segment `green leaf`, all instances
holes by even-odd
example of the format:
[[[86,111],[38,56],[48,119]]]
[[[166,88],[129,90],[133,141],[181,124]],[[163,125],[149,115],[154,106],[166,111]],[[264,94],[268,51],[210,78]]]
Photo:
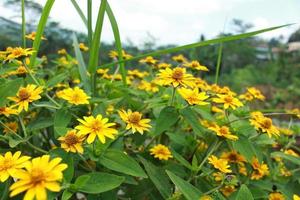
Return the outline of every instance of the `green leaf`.
[[[185,120],[192,126],[193,130],[198,136],[203,137],[204,135],[205,130],[201,125],[198,118],[196,113],[189,107],[188,107],[181,110],[180,109],[180,113]]]
[[[78,68],[82,83],[85,90],[89,95],[91,91],[89,78],[88,77],[86,66],[81,52],[79,46],[77,38],[74,32],[73,37],[73,45],[75,53],[76,58],[78,62]]]
[[[254,156],[255,157],[259,158],[255,151],[255,147],[253,145],[249,140],[249,139],[243,136],[240,136],[238,140],[234,142],[232,142],[233,146],[233,148],[244,156],[247,160],[247,161],[251,163]]]
[[[299,166],[300,166],[300,158],[298,157],[297,157],[283,153],[284,152],[273,152],[272,154],[271,152],[271,157],[280,157],[293,163]]]
[[[173,149],[171,149],[172,154],[176,160],[184,166],[191,170],[193,169],[192,165],[183,157]]]
[[[105,9],[106,9],[107,0],[102,0],[99,9],[96,25],[95,31],[93,35],[92,45],[90,49],[90,55],[89,60],[88,71],[92,74],[94,74],[96,71],[96,67],[98,63],[99,51],[101,35],[103,25]]]
[[[166,171],[168,175],[172,181],[176,186],[182,193],[187,200],[196,200],[200,198],[201,194],[201,193],[196,187],[192,185],[188,182],[177,176],[173,173],[167,170],[168,171]]]
[[[243,184],[240,188],[238,193],[236,197],[236,200],[254,200],[254,199],[250,191],[247,186]]]
[[[70,122],[72,117],[69,111],[65,109],[59,109],[61,110],[57,110],[54,117],[54,130],[56,135],[59,136],[65,135],[67,128],[66,128]]]
[[[168,106],[164,108],[163,108],[160,113],[156,121],[156,124],[154,133],[155,135],[159,135],[163,132],[167,130],[173,125],[175,124],[178,119],[178,114],[177,110],[173,107],[172,106]]]
[[[136,161],[136,160],[122,152],[118,150],[113,149],[109,149],[105,151],[105,153],[99,158],[99,162],[104,166],[109,169],[119,172],[134,176],[146,178],[148,177],[140,166]]]
[[[71,2],[79,15],[81,17],[82,21],[85,25],[86,27],[87,25],[87,20],[79,5],[77,4],[76,0],[71,0]]]
[[[40,46],[41,41],[45,26],[46,26],[47,20],[48,20],[51,9],[55,1],[56,0],[47,0],[47,1],[43,9],[38,25],[34,42],[33,43],[33,47],[32,47],[35,52],[31,55],[30,59],[30,63],[29,67],[30,67],[34,66],[35,62]]]
[[[122,80],[124,85],[126,85],[126,71],[125,66],[123,61],[122,48],[121,40],[118,25],[112,10],[110,6],[107,1],[106,10],[106,12],[108,16],[113,32],[115,41],[115,45],[118,53],[118,58],[120,62],[119,64],[120,66],[120,72],[122,76]]]
[[[49,80],[47,82],[45,86],[45,87],[50,88],[48,87],[52,87],[66,79],[67,75],[66,73],[61,73],[63,74],[56,75]]]
[[[78,177],[75,182],[75,187],[78,191],[91,194],[97,194],[111,190],[120,186],[125,179],[124,177],[118,176],[111,174],[99,172],[94,172],[92,173],[86,174]]]
[[[8,136],[8,139],[9,143],[8,143],[10,147],[10,148],[14,148],[21,143],[25,143],[26,142],[30,139],[29,137],[27,138],[22,139],[18,138],[14,138],[10,136]]]
[[[143,158],[139,156],[139,158],[143,164],[147,173],[148,174],[150,179],[153,183],[164,199],[166,199],[170,197],[172,193],[172,188],[167,176],[165,172],[161,169],[157,167]]]
[[[53,125],[53,123],[51,119],[49,118],[43,118],[39,119],[30,123],[29,123],[27,127],[28,131],[35,131],[49,127]]]
[[[62,195],[62,200],[67,200],[71,198],[73,194],[72,192],[67,189],[65,190],[64,191]]]
[[[279,26],[263,29],[260,30],[247,33],[244,33],[236,35],[227,36],[209,40],[194,43],[176,47],[160,50],[140,55],[134,57],[130,59],[125,60],[111,63],[102,65],[98,68],[106,68],[117,64],[123,62],[127,62],[140,59],[149,56],[159,56],[165,54],[181,51],[187,49],[210,45],[215,44],[231,41],[237,40],[250,37],[257,35],[261,33],[267,32],[284,27],[292,25],[293,24],[288,24],[280,26]]]
[[[0,106],[5,106],[5,104],[9,101],[6,97],[15,96],[19,89],[23,83],[23,79],[21,78],[19,78],[14,80],[8,81],[7,81],[3,84],[1,84],[0,91]]]

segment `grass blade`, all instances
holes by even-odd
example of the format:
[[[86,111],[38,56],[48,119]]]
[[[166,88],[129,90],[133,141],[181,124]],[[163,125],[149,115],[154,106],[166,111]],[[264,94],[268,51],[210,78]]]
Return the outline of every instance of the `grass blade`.
[[[40,18],[36,33],[35,39],[33,43],[33,50],[35,50],[35,52],[31,55],[30,60],[29,68],[30,67],[32,67],[34,65],[39,49],[41,41],[42,36],[47,22],[47,20],[49,17],[50,12],[53,5],[55,1],[56,0],[47,0],[47,1],[43,9],[42,14]]]
[[[22,20],[22,40],[23,48],[26,48],[26,37],[25,39],[26,32],[26,28],[25,13],[25,0],[22,0],[21,4]]]
[[[106,7],[107,0],[102,0],[101,3],[98,14],[95,31],[93,35],[92,45],[91,45],[89,62],[88,69],[91,74],[94,74],[96,71],[96,67],[98,63],[99,52],[100,42],[103,24]]]
[[[92,43],[93,34],[92,23],[92,0],[88,0],[87,3],[88,4],[87,7],[87,14],[88,12],[87,21],[88,35],[89,47],[91,47]]]
[[[223,43],[220,43],[220,45],[218,49],[218,54],[217,63],[216,70],[215,79],[215,83],[218,84],[218,80],[220,73],[220,69],[221,65],[222,57]]]
[[[87,20],[83,12],[76,1],[77,0],[71,0],[71,2],[79,15],[80,16],[82,20],[85,25],[86,27],[88,23],[87,24]]]
[[[232,41],[241,39],[246,38],[257,35],[261,33],[268,32],[277,29],[292,25],[293,24],[287,24],[285,25],[279,26],[263,29],[256,31],[235,35],[223,37],[218,38],[199,42],[185,45],[172,48],[165,49],[152,52],[140,55],[133,57],[133,58],[106,64],[99,66],[99,68],[105,68],[124,62],[136,60],[149,56],[159,56],[163,54],[171,53],[176,52],[187,49],[204,46],[221,43],[224,42]]]
[[[85,63],[81,52],[79,46],[77,38],[74,32],[73,37],[73,45],[75,53],[76,58],[78,62],[78,68],[81,79],[81,80],[83,83],[84,88],[86,92],[90,93],[91,91],[89,80],[87,73],[87,71]]]
[[[123,61],[122,50],[122,46],[121,42],[119,29],[117,23],[117,22],[111,8],[107,2],[106,8],[106,12],[109,18],[112,28],[114,36],[116,49],[117,49],[119,61],[120,61],[119,66],[120,64],[120,70],[122,78],[123,84],[126,85],[126,72],[125,65]]]

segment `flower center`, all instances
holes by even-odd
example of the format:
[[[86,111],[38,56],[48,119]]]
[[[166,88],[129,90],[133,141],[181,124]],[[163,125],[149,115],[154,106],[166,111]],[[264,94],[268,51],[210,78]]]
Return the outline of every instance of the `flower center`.
[[[228,103],[232,103],[233,99],[231,96],[226,96],[224,99],[225,102]]]
[[[64,142],[69,146],[71,146],[78,143],[79,142],[78,137],[74,134],[70,134],[65,137],[65,141]]]
[[[228,133],[228,129],[225,127],[221,127],[220,129],[220,133],[223,135],[227,135]]]
[[[173,71],[172,78],[176,80],[181,80],[182,79],[184,74],[183,73],[182,69],[176,69]]]
[[[92,130],[95,132],[97,132],[101,130],[102,128],[102,123],[98,121],[94,121],[94,122],[91,126]]]
[[[3,112],[7,109],[5,107],[0,107],[0,112]]]
[[[30,97],[30,93],[24,88],[22,88],[21,90],[20,88],[19,95],[20,99],[22,100],[26,100]]]
[[[79,102],[80,100],[80,95],[76,93],[74,95],[73,93],[72,100],[75,102]]]
[[[11,159],[5,158],[1,166],[0,167],[0,172],[11,168],[13,165],[13,161]]]
[[[23,53],[23,49],[19,48],[17,48],[13,50],[12,54],[15,56],[21,56]]]
[[[137,112],[133,112],[129,117],[128,121],[129,119],[129,123],[130,122],[134,124],[136,124],[140,121],[141,117],[141,114]]]
[[[234,153],[230,153],[229,157],[228,157],[230,161],[234,162],[238,161],[238,158],[236,154]]]
[[[44,181],[45,181],[46,178],[44,172],[42,170],[38,169],[33,169],[31,173],[31,184],[33,184],[35,186],[39,184]]]
[[[263,128],[269,129],[270,127],[271,129],[272,123],[273,122],[269,119],[264,119],[262,124]]]

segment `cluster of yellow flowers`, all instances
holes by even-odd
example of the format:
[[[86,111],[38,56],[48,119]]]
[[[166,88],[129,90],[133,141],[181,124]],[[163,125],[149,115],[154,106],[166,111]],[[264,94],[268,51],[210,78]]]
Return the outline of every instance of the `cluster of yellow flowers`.
[[[13,154],[11,152],[7,152],[3,155],[0,155],[0,181],[3,182],[7,181],[9,177],[13,177],[15,181],[10,187],[10,197],[13,197],[21,193],[26,191],[23,199],[28,200],[34,199],[41,200],[47,199],[47,190],[51,191],[56,192],[60,191],[60,183],[63,178],[63,171],[67,168],[66,164],[61,163],[62,159],[60,158],[53,158],[51,161],[49,155],[45,155],[31,159],[29,156],[21,156],[21,152],[19,150]]]

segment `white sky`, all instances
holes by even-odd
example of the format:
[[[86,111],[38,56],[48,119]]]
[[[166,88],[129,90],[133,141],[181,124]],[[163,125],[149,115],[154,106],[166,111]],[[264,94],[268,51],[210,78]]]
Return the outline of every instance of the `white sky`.
[[[141,44],[147,37],[147,31],[156,38],[158,44],[185,44],[195,42],[202,32],[208,38],[212,38],[223,30],[224,23],[226,23],[225,32],[231,31],[230,21],[234,18],[241,19],[245,21],[254,24],[254,30],[290,23],[298,23],[294,26],[273,31],[268,33],[262,34],[262,37],[270,38],[282,35],[286,37],[292,32],[299,28],[300,22],[300,0],[183,0],[107,0],[110,4],[118,22],[123,42],[129,39],[136,44]],[[50,15],[54,20],[59,22],[64,27],[79,31],[86,32],[85,27],[72,5],[70,0],[56,0]],[[104,27],[104,32],[102,36],[105,41],[113,41],[113,36],[107,18]],[[13,13],[0,5],[0,16],[11,17]],[[94,21],[96,19],[100,0],[93,0]],[[86,0],[77,0],[83,10],[86,11]],[[47,0],[39,0],[43,5]]]

